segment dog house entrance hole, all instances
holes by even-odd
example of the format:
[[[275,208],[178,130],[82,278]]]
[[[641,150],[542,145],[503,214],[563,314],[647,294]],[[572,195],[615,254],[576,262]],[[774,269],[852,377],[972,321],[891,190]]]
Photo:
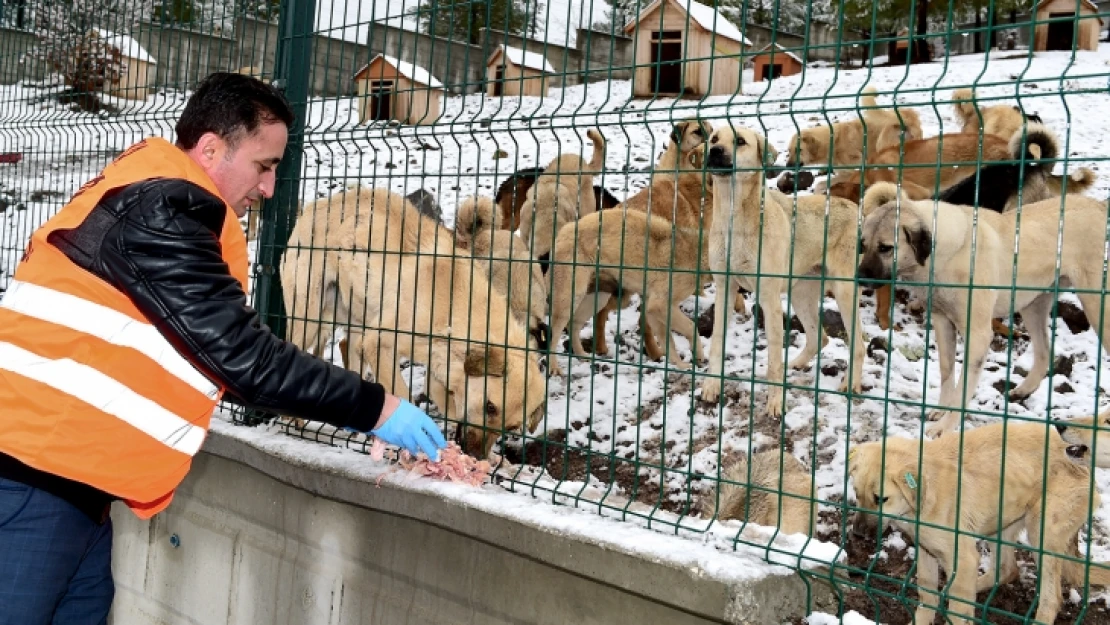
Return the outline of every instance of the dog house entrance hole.
[[[772,80],[782,74],[782,64],[765,64],[762,68],[760,79],[761,81],[768,80]]]
[[[657,31],[652,33],[651,48],[652,89],[655,93],[676,94],[682,92],[682,31]]]
[[[370,86],[369,93],[369,100],[370,112],[369,119],[375,121],[387,121],[391,119],[391,109],[393,86],[393,81],[373,81]]]
[[[503,95],[503,87],[505,71],[505,66],[503,65],[497,67],[495,71],[493,95],[495,96],[499,96]]]
[[[1075,31],[1075,14],[1070,12],[1066,13],[1058,13],[1054,12],[1049,15],[1050,19],[1063,18],[1072,18],[1067,21],[1053,22],[1049,22],[1047,37],[1046,50],[1062,50],[1067,51],[1072,50]]]

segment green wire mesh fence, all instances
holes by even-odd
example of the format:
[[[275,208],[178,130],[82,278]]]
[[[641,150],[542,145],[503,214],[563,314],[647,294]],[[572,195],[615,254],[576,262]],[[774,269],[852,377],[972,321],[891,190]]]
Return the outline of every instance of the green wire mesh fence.
[[[493,463],[490,483],[514,492],[733,549],[747,549],[835,591],[839,611],[883,623],[931,622],[934,607],[954,623],[1109,622],[1103,590],[1110,577],[1101,467],[1110,466],[1103,395],[1107,220],[1106,215],[1110,7],[1086,0],[949,2],[920,0],[698,1],[491,0],[486,2],[276,0],[236,3],[213,0],[0,0],[0,290],[9,282],[30,234],[119,152],[147,135],[168,136],[195,82],[215,70],[249,73],[280,86],[297,113],[275,192],[243,220],[252,252],[251,301],[273,331],[327,359],[373,377],[429,411],[468,453]],[[235,422],[371,453],[366,436],[228,405]]]

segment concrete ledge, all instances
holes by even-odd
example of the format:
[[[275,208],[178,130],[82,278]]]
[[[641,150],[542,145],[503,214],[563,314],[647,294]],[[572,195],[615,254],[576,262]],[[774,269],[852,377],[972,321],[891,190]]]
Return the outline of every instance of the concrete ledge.
[[[489,486],[476,489],[402,475],[353,451],[328,447],[260,429],[235,427],[219,421],[168,511],[146,524],[121,507],[114,510],[117,597],[111,621],[117,625],[142,624],[332,623],[389,625],[404,623],[560,623],[611,625],[615,623],[779,623],[834,604],[828,587],[783,567],[772,567],[747,553],[727,553],[689,539],[661,536],[657,532]],[[656,545],[644,555],[635,548],[638,543]],[[528,520],[550,516],[551,523]]]

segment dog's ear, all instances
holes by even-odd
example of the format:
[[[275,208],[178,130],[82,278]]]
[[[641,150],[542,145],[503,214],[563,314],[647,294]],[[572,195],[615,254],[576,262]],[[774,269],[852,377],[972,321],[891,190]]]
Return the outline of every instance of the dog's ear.
[[[765,166],[771,166],[777,161],[778,155],[777,149],[769,141],[766,137],[760,137],[762,146],[761,160]],[[766,160],[762,160],[765,156]]]
[[[504,348],[493,348],[475,347],[467,350],[464,362],[464,371],[467,376],[475,377],[480,376],[503,377],[506,371],[506,361]]]
[[[683,137],[690,122],[686,121],[681,121],[676,123],[675,123],[670,134],[670,139],[676,147],[680,145]]]
[[[887,468],[893,472],[889,474],[891,479],[888,483],[893,483],[910,508],[915,511],[919,510],[919,500],[922,505],[927,504],[926,487],[923,478],[924,473],[918,471],[918,464],[916,460],[910,462],[893,464]],[[890,496],[885,492],[883,496]]]
[[[914,251],[915,259],[919,265],[924,266],[931,253],[932,243],[932,237],[930,232],[922,226],[918,226],[912,230],[908,227],[903,226],[903,233],[907,241]]]

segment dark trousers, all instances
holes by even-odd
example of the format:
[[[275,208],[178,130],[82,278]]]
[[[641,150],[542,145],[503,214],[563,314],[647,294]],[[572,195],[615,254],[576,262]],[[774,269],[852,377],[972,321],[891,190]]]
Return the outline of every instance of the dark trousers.
[[[104,625],[114,596],[114,584],[111,571],[112,527],[110,519],[100,525],[68,502],[44,491],[0,477],[0,625]]]

